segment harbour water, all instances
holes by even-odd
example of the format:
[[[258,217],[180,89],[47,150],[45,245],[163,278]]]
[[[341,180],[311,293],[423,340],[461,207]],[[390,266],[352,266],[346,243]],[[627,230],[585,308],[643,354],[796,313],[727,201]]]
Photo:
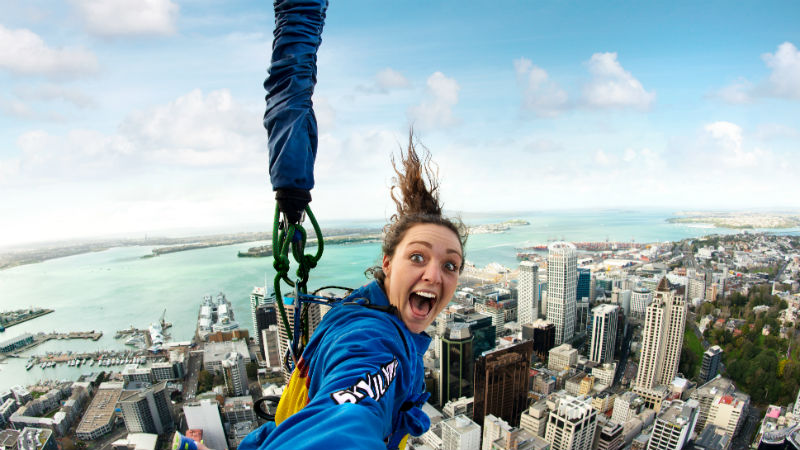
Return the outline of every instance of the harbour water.
[[[252,328],[249,306],[249,295],[254,286],[263,286],[266,278],[270,284],[274,273],[271,258],[237,258],[237,252],[262,243],[248,243],[167,254],[152,258],[141,258],[151,252],[150,247],[127,247],[57,259],[0,271],[0,311],[35,306],[54,309],[54,313],[12,327],[0,334],[0,341],[25,333],[101,330],[104,334],[99,341],[53,340],[24,352],[21,358],[9,358],[0,364],[0,391],[17,384],[29,384],[41,379],[75,379],[81,372],[98,371],[98,367],[69,367],[64,364],[42,370],[38,365],[26,372],[25,363],[29,355],[69,351],[130,350],[122,340],[114,340],[115,331],[131,327],[144,328],[158,320],[166,308],[166,320],[174,325],[168,330],[175,341],[189,340],[194,332],[198,308],[203,296],[224,292],[233,305],[236,317],[243,327]],[[531,225],[515,227],[501,234],[478,234],[470,236],[466,253],[469,261],[480,267],[495,261],[510,268],[517,265],[515,248],[554,240],[651,242],[668,241],[717,233],[733,233],[737,230],[711,229],[666,222],[670,211],[615,211],[534,212],[496,217],[464,218],[469,225],[500,222],[514,217],[529,221]],[[328,246],[319,265],[312,273],[310,288],[326,285],[358,286],[365,283],[364,269],[378,262],[381,245],[375,243]],[[800,233],[799,229],[782,231]]]

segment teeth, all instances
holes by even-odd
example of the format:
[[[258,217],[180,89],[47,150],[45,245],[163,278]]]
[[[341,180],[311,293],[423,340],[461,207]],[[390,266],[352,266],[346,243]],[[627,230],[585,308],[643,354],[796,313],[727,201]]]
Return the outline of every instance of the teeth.
[[[414,293],[420,296],[432,299],[436,299],[436,295],[432,293],[423,291],[419,291]]]

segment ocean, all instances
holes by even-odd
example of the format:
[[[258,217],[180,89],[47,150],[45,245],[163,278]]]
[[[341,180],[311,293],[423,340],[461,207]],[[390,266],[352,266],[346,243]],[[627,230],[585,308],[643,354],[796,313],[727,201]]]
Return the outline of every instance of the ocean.
[[[168,331],[173,341],[188,341],[194,333],[199,305],[204,295],[215,295],[222,291],[232,303],[238,322],[253,332],[248,298],[254,286],[263,286],[266,278],[271,286],[273,274],[272,258],[238,258],[237,252],[264,243],[246,243],[167,254],[151,258],[141,258],[151,253],[151,247],[126,247],[56,259],[0,271],[0,310],[12,310],[33,306],[54,309],[54,313],[8,328],[0,337],[1,341],[26,333],[84,331],[96,330],[105,333],[100,340],[53,340],[25,352],[22,358],[9,358],[0,364],[0,392],[16,384],[27,385],[41,379],[75,379],[79,374],[98,370],[97,366],[74,368],[61,364],[53,368],[24,370],[28,355],[67,351],[128,350],[123,340],[114,339],[115,332],[132,326],[144,329],[166,310],[166,320],[174,325]],[[718,233],[735,233],[736,230],[717,229],[665,222],[672,213],[663,211],[607,210],[528,213],[517,215],[465,217],[467,225],[494,223],[517,218],[529,221],[531,225],[515,227],[501,234],[479,234],[468,237],[466,259],[480,267],[495,262],[512,268],[518,265],[515,248],[554,240],[663,242]],[[320,264],[312,272],[309,289],[326,285],[359,286],[367,282],[364,269],[379,262],[380,244],[372,243],[327,246]],[[779,231],[800,234],[800,229]]]

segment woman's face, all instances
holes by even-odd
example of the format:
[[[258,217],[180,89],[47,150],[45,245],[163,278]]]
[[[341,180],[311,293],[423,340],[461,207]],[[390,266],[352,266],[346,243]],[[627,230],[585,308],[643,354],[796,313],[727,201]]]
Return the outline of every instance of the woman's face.
[[[462,260],[461,244],[456,234],[445,226],[433,224],[417,224],[408,229],[392,255],[384,255],[382,265],[386,277],[384,287],[390,303],[397,308],[403,321],[411,332],[419,333],[425,330],[451,299],[456,289]]]

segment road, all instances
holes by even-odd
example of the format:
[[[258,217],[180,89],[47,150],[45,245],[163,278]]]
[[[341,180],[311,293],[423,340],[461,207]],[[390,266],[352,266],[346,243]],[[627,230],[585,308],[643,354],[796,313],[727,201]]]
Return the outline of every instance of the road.
[[[199,372],[201,369],[201,356],[199,353],[191,352],[189,354],[189,360],[187,364],[187,372],[184,383],[183,396],[184,401],[189,401],[193,400],[196,394],[198,383]]]

